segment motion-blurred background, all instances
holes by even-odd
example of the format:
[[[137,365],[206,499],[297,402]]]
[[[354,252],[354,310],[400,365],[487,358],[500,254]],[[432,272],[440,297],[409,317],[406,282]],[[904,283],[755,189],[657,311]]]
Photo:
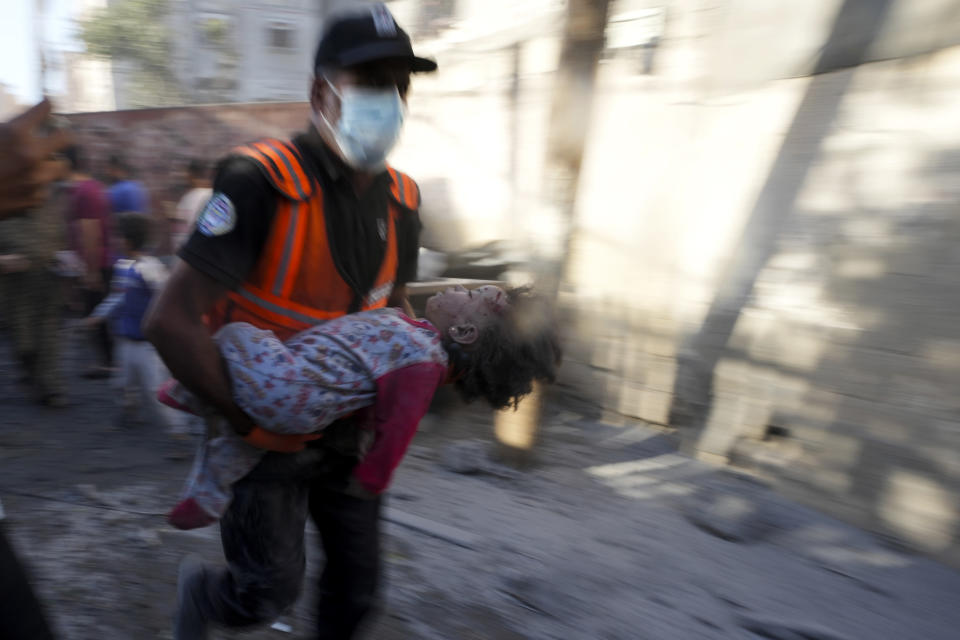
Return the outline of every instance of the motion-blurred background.
[[[391,163],[417,178],[423,193],[423,280],[443,275],[527,280],[547,264],[560,268],[558,303],[565,319],[567,351],[558,398],[614,425],[640,420],[673,435],[684,453],[753,471],[790,497],[960,567],[960,178],[960,2],[953,0],[568,0],[395,0],[387,4],[421,53],[438,59],[439,73],[414,78],[404,138]],[[9,116],[47,92],[73,125],[97,175],[104,175],[109,155],[122,152],[147,191],[159,227],[188,187],[184,171],[191,158],[213,161],[238,143],[269,135],[284,136],[306,125],[313,49],[327,15],[359,0],[50,0],[5,2],[0,30],[0,113]],[[635,490],[627,471],[614,484],[623,493]],[[169,240],[160,239],[156,251],[170,252]]]

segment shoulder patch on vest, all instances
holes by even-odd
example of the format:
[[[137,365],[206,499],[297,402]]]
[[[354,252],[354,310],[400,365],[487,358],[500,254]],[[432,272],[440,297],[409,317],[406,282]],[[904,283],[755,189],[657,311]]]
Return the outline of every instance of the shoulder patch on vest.
[[[228,233],[236,227],[236,213],[235,206],[227,195],[221,192],[215,192],[198,217],[197,224],[197,230],[202,234],[208,236],[219,236]]]

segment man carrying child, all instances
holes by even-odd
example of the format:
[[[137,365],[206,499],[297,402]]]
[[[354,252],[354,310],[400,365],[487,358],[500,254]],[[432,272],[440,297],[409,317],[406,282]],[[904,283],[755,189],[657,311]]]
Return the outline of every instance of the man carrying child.
[[[436,63],[414,55],[409,39],[383,4],[331,21],[317,49],[311,94],[312,126],[292,140],[267,140],[243,147],[219,164],[211,198],[198,217],[196,230],[179,253],[181,260],[146,320],[147,333],[176,380],[216,410],[239,436],[249,435],[256,424],[233,400],[229,376],[210,331],[231,322],[246,322],[286,340],[298,332],[347,313],[405,304],[405,284],[415,277],[419,229],[419,191],[412,179],[386,166],[385,159],[399,137],[411,72],[435,71]],[[380,497],[353,495],[349,480],[362,452],[361,435],[346,418],[327,427],[322,438],[304,447],[310,436],[288,436],[288,453],[268,452],[251,472],[233,486],[232,501],[219,526],[228,568],[213,568],[197,564],[181,566],[175,639],[206,639],[208,625],[241,627],[273,620],[299,595],[304,569],[304,527],[308,513],[319,531],[327,562],[320,580],[316,639],[351,639],[374,600],[380,564]]]

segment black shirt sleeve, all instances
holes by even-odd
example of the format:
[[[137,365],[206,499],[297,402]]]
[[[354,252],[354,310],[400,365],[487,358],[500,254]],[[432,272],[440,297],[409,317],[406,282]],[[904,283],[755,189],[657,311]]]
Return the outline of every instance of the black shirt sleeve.
[[[397,227],[397,234],[398,268],[396,286],[400,287],[417,279],[417,275],[419,251],[419,239],[422,226],[418,212],[403,210],[400,215]]]
[[[276,196],[273,188],[256,164],[248,158],[233,156],[220,161],[214,181],[212,203],[219,198],[219,225],[204,224],[204,214],[211,205],[207,205],[198,216],[197,228],[177,254],[189,265],[231,289],[236,289],[246,280],[260,256],[269,235],[276,208]],[[234,222],[231,229],[229,224],[222,224],[224,203],[222,197],[227,198],[233,209]]]

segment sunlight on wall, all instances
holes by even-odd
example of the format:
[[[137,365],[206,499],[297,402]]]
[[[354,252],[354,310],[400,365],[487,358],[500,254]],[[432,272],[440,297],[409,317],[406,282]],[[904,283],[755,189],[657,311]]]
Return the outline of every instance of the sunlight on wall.
[[[890,474],[886,481],[886,485],[882,500],[879,506],[879,516],[889,527],[921,548],[930,551],[942,551],[952,543],[953,530],[958,521],[956,497],[932,479],[912,472],[899,470]]]

